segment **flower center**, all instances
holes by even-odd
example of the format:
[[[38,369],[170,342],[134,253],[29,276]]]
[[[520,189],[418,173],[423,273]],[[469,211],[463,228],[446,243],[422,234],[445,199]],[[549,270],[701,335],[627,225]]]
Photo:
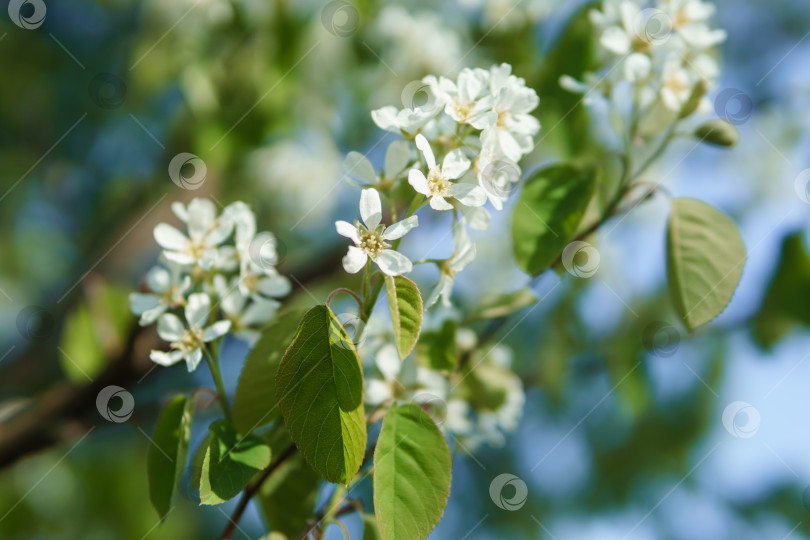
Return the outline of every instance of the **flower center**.
[[[202,337],[201,332],[193,328],[186,330],[181,340],[171,344],[173,348],[179,349],[188,352],[192,351],[200,347],[202,343]]]
[[[469,119],[472,114],[474,103],[472,102],[464,102],[459,97],[455,97],[453,102],[454,110],[459,119],[459,121],[463,122]]]
[[[435,167],[428,172],[427,181],[428,188],[432,195],[444,197],[448,196],[449,192],[450,184],[449,180],[442,175],[438,167]]]
[[[504,111],[499,111],[501,112],[498,112],[497,120],[496,124],[498,128],[506,128],[509,117],[509,113]]]
[[[375,231],[368,231],[360,236],[360,247],[369,254],[376,254],[390,246],[387,244],[379,233]]]

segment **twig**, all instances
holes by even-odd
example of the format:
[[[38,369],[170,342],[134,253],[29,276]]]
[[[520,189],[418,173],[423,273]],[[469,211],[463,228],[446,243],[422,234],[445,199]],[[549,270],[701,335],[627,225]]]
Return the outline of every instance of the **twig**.
[[[222,534],[221,540],[230,540],[237,527],[238,523],[252,498],[260,489],[262,485],[282,463],[295,454],[296,448],[294,444],[290,444],[282,453],[275,462],[270,465],[263,473],[259,479],[245,487],[242,497],[239,502],[229,520],[229,522]]]

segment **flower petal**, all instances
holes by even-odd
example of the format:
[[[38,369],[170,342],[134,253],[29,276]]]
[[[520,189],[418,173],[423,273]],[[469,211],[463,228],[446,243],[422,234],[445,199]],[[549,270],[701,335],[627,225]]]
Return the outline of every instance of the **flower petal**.
[[[202,337],[203,342],[209,342],[226,334],[231,329],[231,321],[227,320],[221,320],[214,323],[203,330]]]
[[[157,364],[164,366],[170,366],[178,362],[183,359],[184,355],[183,351],[177,350],[173,350],[168,352],[153,350],[150,353],[150,360]]]
[[[442,166],[442,176],[449,179],[458,179],[463,173],[469,169],[470,165],[470,161],[465,157],[460,149],[456,149],[449,153],[444,159]]]
[[[389,343],[381,347],[375,356],[375,364],[384,377],[385,381],[395,381],[401,370],[402,364],[395,346]]]
[[[382,216],[381,209],[381,203],[379,194],[376,189],[371,188],[362,190],[360,202],[360,213],[363,221],[369,229],[374,229],[379,225]]]
[[[377,254],[375,261],[383,273],[390,276],[394,276],[404,274],[410,272],[413,267],[412,263],[407,257],[400,253],[390,249],[385,249]]]
[[[339,234],[350,239],[356,243],[360,243],[360,238],[359,233],[356,227],[350,223],[341,220],[335,222],[336,229]]]
[[[408,174],[408,180],[409,184],[413,187],[415,191],[426,196],[430,194],[427,183],[427,180],[425,176],[420,170],[416,169],[411,169]]]
[[[185,251],[189,245],[189,239],[180,231],[174,227],[165,223],[159,223],[154,230],[154,237],[156,241],[162,248],[173,251]]]
[[[395,178],[408,164],[411,157],[409,144],[406,141],[398,140],[392,142],[388,147],[386,152],[384,164],[385,176],[390,179]]]
[[[285,277],[278,274],[271,274],[261,278],[257,283],[257,289],[262,295],[273,297],[279,297],[286,296],[291,290],[291,282]]]
[[[373,184],[377,183],[377,175],[370,161],[363,154],[353,151],[348,153],[343,163],[346,174],[350,175],[363,181],[368,184]]]
[[[194,198],[189,204],[187,210],[188,219],[187,225],[191,238],[199,240],[203,238],[214,225],[216,217],[216,208],[213,202],[204,198]]]
[[[199,364],[202,358],[202,353],[201,349],[197,348],[186,355],[185,359],[187,364],[187,368],[190,373],[195,370]]]
[[[146,276],[146,282],[150,290],[154,292],[161,293],[166,292],[170,289],[172,280],[170,272],[166,269],[160,266],[153,266],[148,272]]]
[[[130,307],[131,311],[136,315],[141,315],[145,312],[158,306],[161,298],[153,294],[130,293],[129,297]]]
[[[185,328],[181,320],[175,315],[170,313],[166,313],[159,318],[157,324],[157,332],[161,339],[169,342],[178,341],[182,339],[185,333]]]
[[[414,228],[418,226],[418,216],[411,216],[386,228],[383,234],[383,238],[387,240],[395,240],[402,237]]]
[[[207,321],[210,310],[211,303],[208,295],[204,293],[194,293],[189,296],[185,311],[186,320],[191,327],[202,328]]]
[[[475,207],[482,206],[486,203],[487,198],[486,193],[480,186],[467,183],[458,183],[452,185],[449,189],[449,193],[457,200],[461,203],[467,206],[471,206]]]
[[[435,210],[440,211],[453,210],[453,205],[446,201],[443,197],[437,195],[430,198],[430,206]]]
[[[360,271],[367,262],[368,257],[365,251],[355,246],[350,246],[347,253],[342,260],[343,266],[346,272],[354,274]]]
[[[373,111],[372,110],[371,115],[373,120],[378,127],[387,131],[398,132],[399,130],[397,120],[397,109],[393,106],[387,106]]]
[[[429,143],[425,137],[422,133],[416,135],[415,139],[415,143],[418,149],[422,152],[424,156],[429,169],[433,169],[436,165],[435,157]]]

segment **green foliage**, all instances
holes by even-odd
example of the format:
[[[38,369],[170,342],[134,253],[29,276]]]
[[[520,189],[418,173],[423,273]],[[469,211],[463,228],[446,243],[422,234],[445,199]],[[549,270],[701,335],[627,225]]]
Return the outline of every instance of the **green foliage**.
[[[722,312],[730,301],[740,279],[746,255],[745,246],[734,223],[725,215],[703,202],[694,199],[683,198],[673,200],[668,229],[667,254],[667,272],[670,294],[676,310],[690,332],[710,321]]]
[[[763,347],[770,347],[792,329],[795,324],[810,325],[810,302],[807,301],[810,296],[810,258],[800,232],[796,232],[786,237],[782,244],[778,265],[772,277],[760,309],[754,321],[754,337]]]
[[[536,275],[547,269],[557,258],[573,237],[583,217],[594,192],[595,178],[594,174],[566,164],[556,164],[541,170],[526,182],[520,198],[512,216],[512,237],[514,254],[518,265],[529,274]]]
[[[104,352],[95,334],[95,324],[89,306],[82,302],[74,311],[66,321],[61,343],[61,352],[60,359],[63,370],[70,380],[79,383],[86,383],[103,370],[105,363]]]
[[[363,379],[361,365],[354,346],[336,316],[327,306],[319,305],[308,311],[304,316],[293,341],[282,359],[276,378],[276,395],[290,435],[309,465],[330,482],[346,483],[356,474],[362,462],[366,443],[366,427],[363,403]]]
[[[421,296],[418,287],[410,280],[402,276],[391,277],[386,275],[385,283],[398,353],[404,359],[411,351],[416,344],[421,330],[423,307]]]
[[[184,470],[189,443],[193,410],[193,400],[188,400],[184,395],[178,395],[164,407],[157,421],[147,455],[147,474],[149,482],[150,500],[163,521],[172,507],[172,498]]]
[[[259,438],[252,435],[242,436],[227,422],[220,420],[213,423],[209,428],[212,437],[205,454],[200,479],[200,494],[201,504],[208,505],[220,504],[238,495],[256,473],[270,465],[271,455],[271,448]]]
[[[296,538],[306,529],[308,520],[312,518],[318,494],[320,476],[305,461],[299,452],[284,461],[262,485],[257,497],[268,526],[269,530],[283,534],[292,539]],[[271,438],[270,445],[274,455],[280,455],[292,442],[286,430],[281,424]]]
[[[466,317],[465,321],[470,322],[505,317],[526,307],[536,304],[538,300],[534,294],[530,289],[521,289],[517,291],[503,295],[499,294],[485,298],[478,304],[471,308]]]
[[[275,379],[277,370],[283,355],[295,335],[302,312],[296,311],[279,317],[265,330],[247,357],[235,392],[232,412],[234,425],[240,433],[248,433],[261,426],[276,420],[281,412],[277,405],[275,389]]]
[[[97,281],[90,289],[89,294],[82,299],[66,320],[60,343],[60,361],[62,369],[70,380],[79,384],[85,384],[101,373],[106,366],[108,356],[114,354],[122,347],[133,318],[129,311],[127,295],[122,289]]]
[[[440,520],[450,493],[452,461],[448,447],[443,436],[428,414],[415,404],[392,406],[384,419],[374,456],[374,504],[380,536],[386,540],[420,540],[425,538]]]
[[[362,515],[363,525],[363,540],[382,540],[377,525],[375,515],[363,513]]]
[[[455,337],[456,331],[456,323],[452,320],[447,319],[437,331],[424,332],[417,346],[416,360],[427,368],[438,371],[449,372],[456,368],[457,360],[457,354]]]

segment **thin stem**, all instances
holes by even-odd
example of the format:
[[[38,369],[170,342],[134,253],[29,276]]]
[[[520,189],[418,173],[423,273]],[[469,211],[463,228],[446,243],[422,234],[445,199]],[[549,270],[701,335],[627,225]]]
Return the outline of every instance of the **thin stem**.
[[[633,180],[637,178],[642,174],[661,156],[675,136],[678,123],[676,120],[670,127],[659,145],[648,158],[644,161],[636,172],[632,176]]]
[[[360,311],[364,310],[363,309],[363,302],[357,294],[349,289],[345,288],[338,288],[331,292],[326,301],[326,305],[329,306],[334,296],[340,293],[344,293],[350,295],[357,303]]]
[[[202,349],[207,361],[219,395],[219,400],[224,414],[228,422],[232,424],[232,417],[227,397],[222,380],[217,357],[209,350],[208,346],[204,346]]]

